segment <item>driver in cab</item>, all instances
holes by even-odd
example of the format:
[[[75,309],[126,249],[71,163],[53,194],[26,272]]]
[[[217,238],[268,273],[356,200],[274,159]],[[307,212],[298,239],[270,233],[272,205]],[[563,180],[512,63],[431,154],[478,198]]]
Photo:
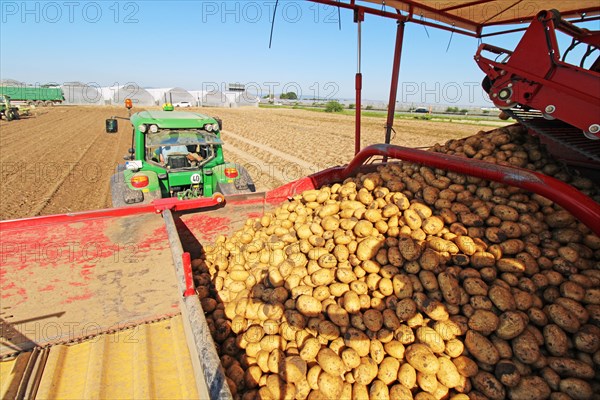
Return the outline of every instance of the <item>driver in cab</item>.
[[[187,159],[191,162],[199,162],[204,159],[197,153],[189,152],[187,146],[183,145],[176,145],[174,146],[164,146],[160,148],[160,162],[164,165],[168,164],[168,159],[170,154],[186,155]]]

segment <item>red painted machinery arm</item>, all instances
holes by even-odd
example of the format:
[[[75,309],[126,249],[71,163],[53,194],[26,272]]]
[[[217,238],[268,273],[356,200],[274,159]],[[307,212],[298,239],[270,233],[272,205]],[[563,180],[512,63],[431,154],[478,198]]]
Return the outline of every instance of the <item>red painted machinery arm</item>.
[[[504,166],[462,157],[392,145],[376,144],[364,148],[343,171],[342,176],[347,177],[354,175],[367,159],[374,156],[379,156],[398,159],[422,164],[429,167],[442,169],[494,181],[521,188],[548,198],[570,212],[596,234],[600,236],[600,204],[573,187],[561,181],[543,174],[520,168]]]
[[[556,36],[557,29],[582,42],[597,46],[600,39],[598,33],[579,28],[566,21],[560,19],[560,15],[553,11],[542,11],[535,18],[513,52],[486,44],[480,46],[475,56],[476,62],[489,78],[489,95],[494,104],[499,108],[511,108],[517,105],[541,111],[551,117],[573,125],[589,135],[593,135],[600,139],[600,72],[594,70],[597,66],[587,69],[561,60],[561,55]],[[506,54],[507,58],[502,61],[491,60],[482,55],[483,50],[496,54]]]

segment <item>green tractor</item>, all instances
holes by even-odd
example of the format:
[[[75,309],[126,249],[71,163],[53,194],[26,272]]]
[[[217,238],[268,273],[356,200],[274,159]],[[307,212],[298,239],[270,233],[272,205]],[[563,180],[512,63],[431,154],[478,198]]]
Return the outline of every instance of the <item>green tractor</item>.
[[[20,119],[20,116],[18,107],[13,107],[10,101],[10,97],[6,95],[0,95],[0,120],[3,116],[7,121],[17,120]]]
[[[111,177],[111,190],[113,207],[149,203],[156,199],[172,197],[182,200],[213,196],[217,193],[227,195],[256,192],[255,186],[246,169],[239,164],[225,161],[223,153],[221,136],[222,122],[218,119],[194,112],[175,112],[170,104],[165,104],[162,111],[144,111],[133,114],[129,118],[133,127],[132,146],[129,150],[129,155],[123,158],[127,161],[117,167],[117,173]],[[117,116],[106,120],[106,133],[116,133],[118,129]],[[131,102],[126,101],[127,108],[131,109]]]

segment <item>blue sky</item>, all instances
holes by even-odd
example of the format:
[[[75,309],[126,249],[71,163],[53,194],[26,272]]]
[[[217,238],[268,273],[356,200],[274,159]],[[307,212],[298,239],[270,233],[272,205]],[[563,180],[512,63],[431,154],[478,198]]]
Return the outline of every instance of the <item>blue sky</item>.
[[[350,11],[341,10],[342,30],[338,28],[336,9],[303,1],[281,0],[277,9],[272,49],[268,48],[274,1],[118,1],[26,2],[1,0],[0,78],[11,78],[31,83],[78,81],[106,86],[132,82],[144,87],[162,87],[179,86],[192,90],[225,85],[229,82],[239,82],[259,86],[262,94],[267,94],[270,86],[277,93],[289,90],[312,96],[354,97],[354,75],[356,71],[356,28]],[[449,32],[408,24],[406,28],[401,68],[399,100],[413,103],[485,104],[478,85],[484,75],[472,60],[479,40],[454,33],[448,52]],[[388,96],[395,34],[395,22],[367,14],[363,27],[363,60],[364,98],[386,100]],[[511,49],[517,43],[520,33],[490,38],[486,42]]]

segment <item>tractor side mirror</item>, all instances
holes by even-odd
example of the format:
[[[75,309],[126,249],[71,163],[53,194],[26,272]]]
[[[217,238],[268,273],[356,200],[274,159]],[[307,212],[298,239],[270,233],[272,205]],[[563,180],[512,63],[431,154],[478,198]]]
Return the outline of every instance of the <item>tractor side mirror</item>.
[[[111,118],[110,119],[106,119],[106,125],[105,123],[106,133],[114,133],[118,132],[118,123],[117,119]]]

